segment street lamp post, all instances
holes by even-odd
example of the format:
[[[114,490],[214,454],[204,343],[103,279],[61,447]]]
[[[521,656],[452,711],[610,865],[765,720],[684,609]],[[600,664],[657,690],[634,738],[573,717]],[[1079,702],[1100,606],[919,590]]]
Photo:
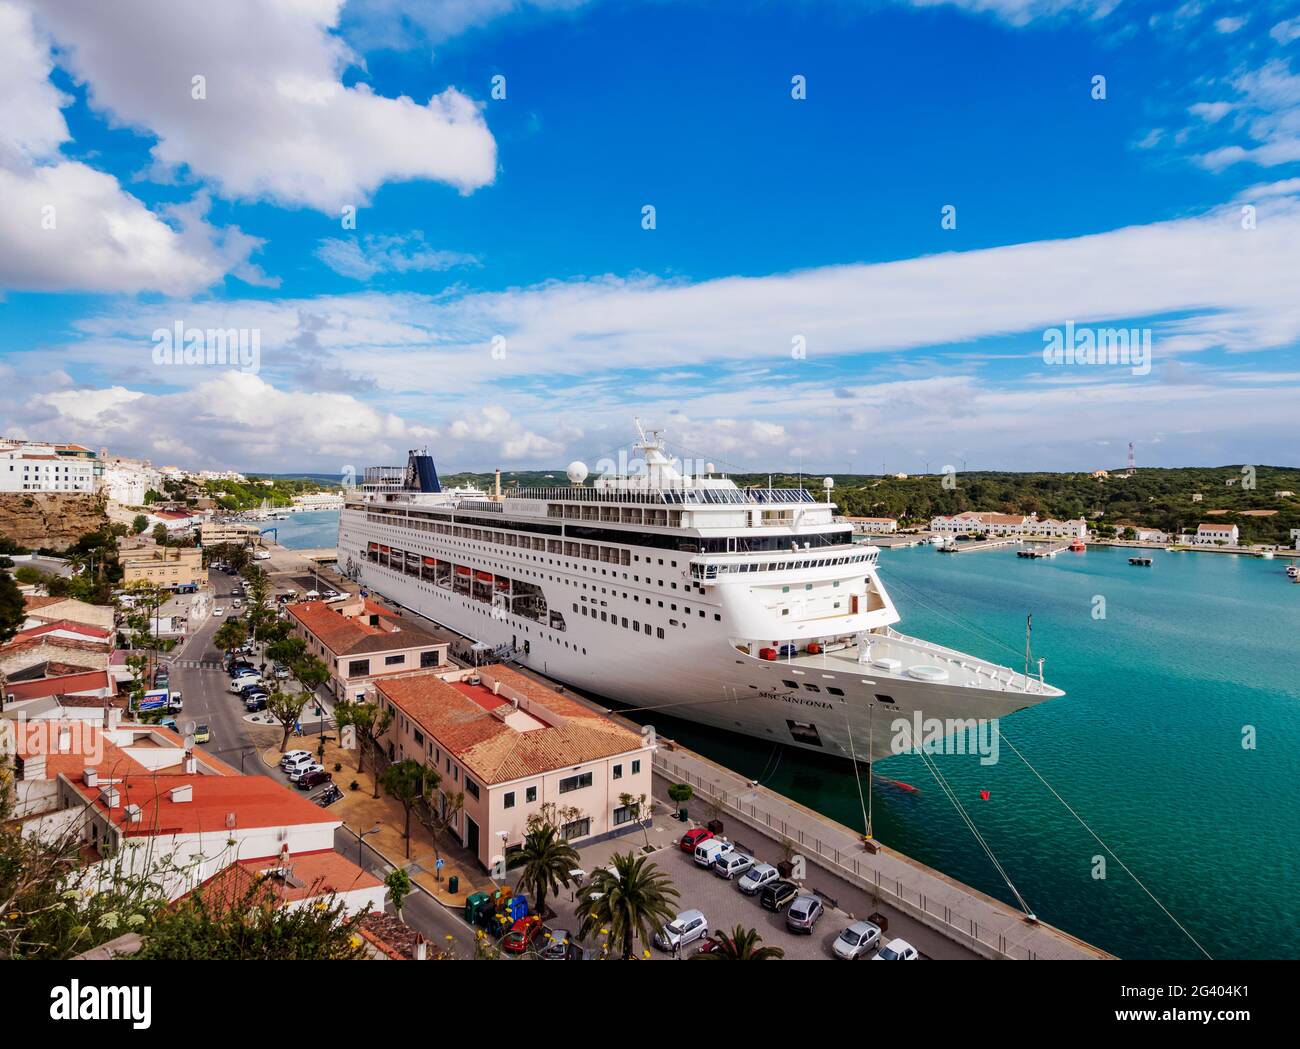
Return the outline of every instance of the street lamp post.
[[[367,831],[358,834],[358,866],[363,868],[363,843],[365,837],[376,833],[381,829],[382,821],[377,821],[374,827]]]

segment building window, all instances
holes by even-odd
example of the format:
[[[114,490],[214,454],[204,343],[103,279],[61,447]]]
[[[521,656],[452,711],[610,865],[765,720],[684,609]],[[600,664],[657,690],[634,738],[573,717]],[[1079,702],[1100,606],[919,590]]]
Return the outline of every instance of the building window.
[[[613,779],[617,780],[622,778],[623,772],[623,767],[620,763],[613,766]]]
[[[641,770],[641,761],[638,759],[632,762],[632,767],[631,771],[633,775],[639,774]]]
[[[559,785],[559,793],[563,794],[591,786],[593,781],[592,772],[581,773],[581,774],[561,779]]]
[[[437,650],[428,650],[420,653],[420,664],[421,668],[429,668],[439,666],[439,659]]]
[[[404,663],[405,659],[404,655],[390,655],[385,657],[385,665],[388,666],[398,665]]]
[[[515,805],[515,792],[506,792],[503,797],[503,807],[506,809],[512,809]]]
[[[370,671],[370,663],[369,659],[349,661],[348,668],[348,677],[354,677],[367,676]]]
[[[526,787],[525,794],[525,801],[530,804],[537,802],[538,792],[538,788],[534,786]]]
[[[621,806],[613,810],[613,826],[619,826],[631,821],[632,817],[630,807],[626,806]]]
[[[590,818],[583,818],[564,825],[561,829],[562,835],[566,840],[570,840],[587,836],[590,832]]]

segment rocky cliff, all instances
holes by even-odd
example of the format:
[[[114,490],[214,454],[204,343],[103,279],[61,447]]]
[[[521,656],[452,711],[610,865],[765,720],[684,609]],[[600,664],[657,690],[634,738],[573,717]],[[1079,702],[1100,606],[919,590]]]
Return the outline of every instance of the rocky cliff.
[[[8,538],[21,546],[35,549],[44,547],[59,550],[65,549],[81,535],[109,526],[104,503],[99,496],[82,493],[64,493],[20,492],[16,493],[0,493],[0,535]]]

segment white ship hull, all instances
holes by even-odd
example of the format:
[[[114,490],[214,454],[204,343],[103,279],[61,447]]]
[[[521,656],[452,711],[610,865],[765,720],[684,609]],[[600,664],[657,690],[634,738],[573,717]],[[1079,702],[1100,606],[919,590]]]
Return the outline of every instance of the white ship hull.
[[[363,586],[454,631],[491,647],[508,646],[511,658],[565,684],[632,706],[678,718],[818,753],[869,761],[905,750],[895,725],[935,719],[944,724],[999,718],[1064,693],[1005,668],[897,633],[887,625],[898,618],[882,589],[872,611],[842,615],[842,630],[853,631],[861,643],[832,652],[767,660],[736,639],[777,634],[762,603],[769,591],[733,580],[706,588],[692,584],[682,555],[636,584],[627,568],[607,569],[373,521],[363,507],[348,505],[340,519],[339,565]],[[441,583],[374,560],[374,545],[466,566],[463,571],[523,579],[543,592],[549,609],[563,611],[563,627],[512,613],[491,600],[493,583],[485,583],[487,601],[457,589],[453,577]],[[826,619],[777,619],[792,637],[824,636]],[[668,634],[628,628],[629,616],[635,624],[648,617],[668,627]]]

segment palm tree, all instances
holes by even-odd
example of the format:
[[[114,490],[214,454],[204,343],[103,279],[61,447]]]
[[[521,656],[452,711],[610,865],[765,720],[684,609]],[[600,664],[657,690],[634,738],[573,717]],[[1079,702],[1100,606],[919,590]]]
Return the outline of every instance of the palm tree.
[[[674,906],[679,894],[668,876],[645,858],[629,853],[613,855],[610,867],[597,870],[583,894],[576,913],[581,922],[580,936],[585,938],[595,929],[607,929],[611,939],[619,946],[623,960],[631,960],[635,939],[647,943],[655,930],[675,918]]]
[[[547,895],[559,892],[560,885],[568,886],[572,880],[569,872],[578,866],[579,855],[566,839],[558,835],[555,826],[545,825],[530,831],[525,838],[522,850],[524,862],[519,882],[520,888],[534,897],[538,914],[545,914],[545,903]]]
[[[737,924],[730,934],[718,931],[712,939],[716,945],[710,952],[695,954],[691,960],[781,960],[784,956],[784,950],[779,947],[758,947],[762,939],[756,930]]]

